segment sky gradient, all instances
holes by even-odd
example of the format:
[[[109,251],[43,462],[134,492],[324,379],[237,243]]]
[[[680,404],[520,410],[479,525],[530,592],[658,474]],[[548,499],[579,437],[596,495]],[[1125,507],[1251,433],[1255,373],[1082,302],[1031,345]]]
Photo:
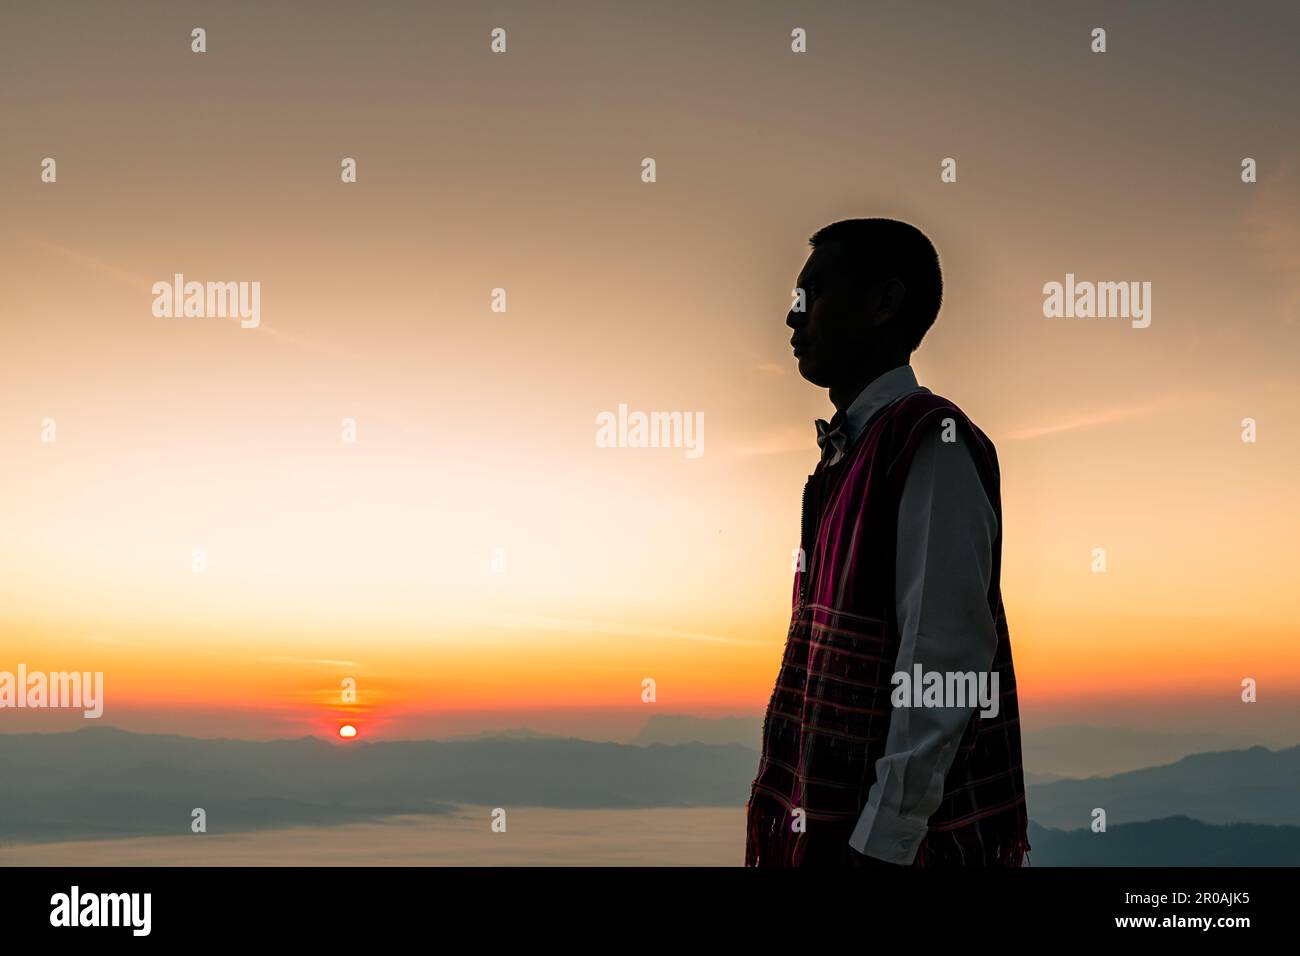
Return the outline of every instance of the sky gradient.
[[[945,266],[945,307],[913,363],[923,384],[959,403],[998,445],[1003,474],[1005,595],[1026,725],[1072,722],[1235,728],[1300,738],[1296,474],[1300,464],[1300,141],[1293,66],[1300,16],[1295,6],[950,4],[412,4],[137,4],[123,17],[100,5],[8,2],[0,13],[0,364],[0,669],[104,670],[107,725],[217,736],[265,737],[329,731],[347,716],[368,736],[431,736],[513,726],[618,738],[654,712],[761,714],[772,688],[788,621],[800,488],[817,458],[812,419],[830,413],[825,395],[797,377],[783,322],[811,232],[837,218],[871,215],[908,219],[933,238]],[[1065,278],[1152,283],[1152,324],[1044,318],[1043,286]],[[150,287],[179,273],[198,281],[260,281],[262,327],[213,318],[155,318]],[[595,417],[618,408],[704,412],[704,451],[597,448]],[[80,715],[6,711],[0,731],[76,727]],[[358,679],[358,707],[337,706],[341,678]],[[1260,703],[1239,703],[1242,677],[1259,681]],[[508,30],[508,53],[488,51],[494,26]],[[790,52],[792,28],[808,30],[808,54]],[[1094,26],[1108,29],[1108,52],[1089,52]],[[192,27],[207,29],[208,53],[190,52]],[[358,160],[358,182],[339,182],[342,158]],[[40,182],[42,158],[57,159],[58,182]],[[1259,182],[1241,182],[1242,158],[1258,161]],[[957,183],[940,182],[944,158],[957,159]],[[642,158],[656,158],[657,182],[641,182]],[[194,547],[206,549],[207,573],[190,570]],[[342,419],[356,419],[357,442],[340,440]],[[657,681],[657,702],[640,701],[645,677]],[[506,313],[489,308],[496,287],[507,289]],[[1258,441],[1241,441],[1245,417],[1257,420]],[[1107,573],[1090,570],[1097,547],[1107,549]]]

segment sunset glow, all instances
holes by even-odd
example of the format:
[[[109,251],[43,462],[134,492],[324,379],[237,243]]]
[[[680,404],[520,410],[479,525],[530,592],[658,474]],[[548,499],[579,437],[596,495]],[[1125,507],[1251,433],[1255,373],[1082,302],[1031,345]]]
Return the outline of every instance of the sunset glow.
[[[818,60],[785,54],[789,12],[755,8],[743,42],[717,43],[734,25],[706,7],[662,15],[672,54],[638,48],[625,56],[529,6],[512,14],[520,52],[494,59],[460,45],[431,57],[428,37],[467,25],[340,33],[348,69],[329,68],[293,18],[264,17],[243,31],[238,10],[212,9],[212,36],[256,38],[197,57],[174,16],[130,23],[94,7],[76,32],[39,5],[6,57],[9,74],[49,82],[14,84],[6,121],[0,403],[5,492],[0,502],[0,668],[103,670],[106,726],[200,736],[390,738],[518,727],[628,737],[653,713],[757,716],[768,702],[785,638],[802,486],[817,457],[813,419],[830,414],[825,394],[797,377],[783,318],[813,230],[846,215],[896,216],[923,225],[944,257],[945,307],[914,363],[920,382],[960,403],[999,447],[1005,529],[1002,580],[1026,724],[1140,713],[1171,725],[1300,722],[1298,431],[1300,177],[1288,85],[1249,71],[1286,51],[1222,42],[1212,31],[1167,44],[1156,13],[1115,13],[1148,60],[1109,55],[1104,82],[1084,53],[1038,72],[1015,30],[989,31],[984,11],[955,4],[933,25],[903,6],[846,28],[813,21]],[[1151,326],[1043,317],[1043,284],[1070,274],[1150,282]],[[153,315],[151,285],[175,277],[260,281],[260,323]],[[623,405],[703,413],[704,453],[597,446],[597,419]],[[1247,188],[1230,149],[1189,159],[1151,129],[1196,130],[1206,121],[1200,94],[1215,97],[1216,142],[1256,144],[1276,157]],[[74,729],[87,721],[52,710],[13,712],[5,730]],[[610,8],[590,29],[628,45],[638,25]],[[1263,688],[1257,708],[1233,707],[1247,675]],[[941,185],[938,162],[957,153],[963,178]],[[864,106],[867,67],[892,93]],[[647,150],[659,157],[659,182],[638,181]],[[59,182],[41,183],[37,163],[54,151]],[[358,182],[339,182],[340,157],[357,156]],[[238,145],[237,160],[208,148],[219,132]],[[346,679],[356,681],[356,710],[339,700]],[[494,288],[509,290],[507,312],[490,310]],[[1244,418],[1258,421],[1258,442],[1241,441]]]

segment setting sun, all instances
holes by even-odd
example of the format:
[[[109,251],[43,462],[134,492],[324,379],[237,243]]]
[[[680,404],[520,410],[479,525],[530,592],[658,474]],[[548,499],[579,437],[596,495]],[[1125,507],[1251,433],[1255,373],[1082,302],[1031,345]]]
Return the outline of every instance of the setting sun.
[[[348,724],[340,727],[338,732],[340,737],[345,738],[354,738],[357,734],[357,729],[352,725]]]

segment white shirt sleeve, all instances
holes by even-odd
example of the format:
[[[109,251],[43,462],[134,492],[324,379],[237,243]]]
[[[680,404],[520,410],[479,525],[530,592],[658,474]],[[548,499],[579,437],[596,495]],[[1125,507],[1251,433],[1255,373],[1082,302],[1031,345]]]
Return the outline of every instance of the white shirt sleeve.
[[[996,627],[986,598],[992,571],[992,551],[998,520],[986,495],[964,433],[954,442],[943,442],[936,427],[921,441],[909,470],[900,504],[896,559],[896,609],[901,641],[894,672],[912,673],[916,663],[926,672],[986,672],[991,668],[997,645]],[[945,779],[974,708],[894,707],[891,717],[884,755],[876,762],[876,781],[849,842],[856,851],[887,862],[910,865],[927,831],[928,820],[942,800]]]

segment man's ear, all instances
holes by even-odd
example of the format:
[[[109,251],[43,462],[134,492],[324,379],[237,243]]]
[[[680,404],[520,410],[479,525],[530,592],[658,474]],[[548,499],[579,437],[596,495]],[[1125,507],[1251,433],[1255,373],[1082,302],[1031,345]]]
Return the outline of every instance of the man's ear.
[[[896,278],[889,278],[878,283],[873,291],[873,307],[874,317],[873,324],[879,326],[892,322],[901,312],[906,293],[906,288],[903,282]]]

